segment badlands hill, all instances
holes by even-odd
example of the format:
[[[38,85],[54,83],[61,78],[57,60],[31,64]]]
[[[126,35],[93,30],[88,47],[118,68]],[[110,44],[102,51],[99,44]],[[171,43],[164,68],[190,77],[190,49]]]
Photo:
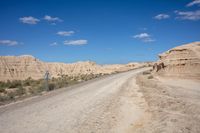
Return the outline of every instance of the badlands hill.
[[[186,78],[191,78],[200,79],[200,42],[192,42],[194,43],[185,44],[171,49],[159,55],[159,60],[154,66],[154,72],[155,72],[160,75],[165,76],[181,77]]]
[[[68,64],[64,63],[53,63],[40,61],[40,60],[32,56],[28,55],[24,55],[22,56],[0,56],[0,81],[15,80],[22,80],[26,79],[30,77],[34,79],[39,79],[43,78],[46,71],[49,71],[51,77],[58,77],[62,75],[67,75],[74,76],[82,74],[108,74],[115,73],[121,71],[127,71],[135,68],[144,66],[149,64],[145,63],[131,63],[123,65],[122,64],[116,65],[99,65],[94,62],[88,61],[84,62],[80,62]]]

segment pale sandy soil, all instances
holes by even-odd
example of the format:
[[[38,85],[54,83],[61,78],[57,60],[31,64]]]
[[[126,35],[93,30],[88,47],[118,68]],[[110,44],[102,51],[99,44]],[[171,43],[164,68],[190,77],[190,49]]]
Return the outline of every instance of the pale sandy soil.
[[[44,96],[38,97],[13,104],[8,105],[0,107],[0,132],[3,133],[121,133],[132,132],[135,127],[135,123],[146,116],[145,110],[147,106],[144,99],[142,94],[136,84],[136,75],[141,72],[150,68],[143,68],[141,69],[135,70],[123,73],[113,75],[100,79],[89,82],[85,84],[81,84],[70,89],[66,88],[47,94]]]
[[[197,80],[189,80],[173,78],[166,78],[156,77],[148,79],[149,75],[145,75],[137,77],[137,82],[140,86],[140,88],[148,105],[148,111],[149,117],[144,119],[143,121],[138,124],[140,125],[135,127],[135,132],[143,133],[141,132],[150,133],[200,133],[200,82]]]
[[[143,68],[140,69],[113,75],[80,84],[70,88],[66,88],[51,92],[44,95],[33,98],[16,103],[0,107],[0,133],[42,133],[46,132],[51,133],[130,133],[200,133],[200,82],[197,80],[188,80],[171,78],[151,77],[149,74],[136,76],[137,74],[150,68]]]

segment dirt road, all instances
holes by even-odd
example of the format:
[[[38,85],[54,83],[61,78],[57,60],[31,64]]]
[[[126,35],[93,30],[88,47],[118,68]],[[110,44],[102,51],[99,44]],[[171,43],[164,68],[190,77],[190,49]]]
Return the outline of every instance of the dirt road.
[[[111,132],[118,133],[116,132],[122,133],[129,132],[133,126],[135,122],[143,116],[145,104],[144,99],[141,98],[142,94],[138,92],[138,88],[135,82],[135,78],[136,74],[143,71],[149,68],[143,68],[123,73],[112,75],[105,78],[99,79],[85,83],[75,86],[70,89],[66,88],[51,92],[45,95],[18,103],[2,107],[0,107],[0,132],[3,133],[80,133],[78,132],[85,133],[104,133]]]
[[[151,117],[142,121],[142,128],[135,128],[134,133],[168,133],[200,133],[200,84],[199,80],[191,79],[183,79],[175,77],[166,77],[155,75],[141,75],[137,77],[136,81],[138,84],[145,100],[148,104],[148,108],[146,112],[150,114]]]

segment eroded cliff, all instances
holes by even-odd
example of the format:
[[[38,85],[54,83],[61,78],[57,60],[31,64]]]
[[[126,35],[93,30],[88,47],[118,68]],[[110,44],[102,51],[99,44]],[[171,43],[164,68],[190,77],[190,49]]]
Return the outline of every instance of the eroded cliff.
[[[159,55],[159,59],[156,64],[155,62],[154,68],[154,72],[155,72],[160,75],[165,76],[173,76],[185,78],[195,78],[200,79],[200,42],[192,42],[194,43],[185,44],[171,49]]]
[[[26,79],[30,77],[34,79],[39,79],[43,78],[46,71],[49,71],[51,77],[58,77],[62,75],[76,76],[82,74],[109,74],[117,72],[126,71],[136,68],[144,66],[149,64],[143,63],[132,63],[121,65],[123,64],[109,65],[99,65],[94,62],[89,61],[83,62],[69,63],[71,64],[61,63],[56,63],[44,62],[39,60],[32,56],[28,55],[25,55],[21,56],[0,56],[0,81],[15,80],[22,80]]]

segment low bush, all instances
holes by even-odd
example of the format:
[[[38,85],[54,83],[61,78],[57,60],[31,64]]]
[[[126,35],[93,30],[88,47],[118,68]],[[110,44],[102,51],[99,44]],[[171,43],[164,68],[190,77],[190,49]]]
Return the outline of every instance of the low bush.
[[[17,80],[13,80],[15,81],[10,82],[8,86],[10,87],[8,88],[17,88],[22,86],[22,85],[21,81]]]
[[[26,86],[31,86],[31,84],[35,81],[30,77],[28,78],[27,79],[23,81],[23,85]]]
[[[5,93],[5,88],[1,88],[0,86],[0,93]]]
[[[151,74],[149,77],[148,75],[148,79],[153,79],[153,76]]]
[[[6,82],[0,82],[0,89],[8,88],[8,83]]]
[[[35,88],[35,93],[40,93],[44,91],[46,91],[46,89],[44,85],[40,85]]]
[[[144,70],[143,75],[147,75],[152,73],[149,71],[145,71]]]
[[[9,100],[11,100],[15,99],[16,93],[17,92],[9,92],[7,95]]]
[[[26,94],[26,90],[21,86],[19,87],[18,88],[16,92],[17,95],[20,96]]]
[[[49,87],[49,91],[54,90],[56,86],[55,85],[54,83],[50,83],[48,87]]]
[[[6,95],[0,95],[0,102],[3,102],[9,100],[9,97]]]

